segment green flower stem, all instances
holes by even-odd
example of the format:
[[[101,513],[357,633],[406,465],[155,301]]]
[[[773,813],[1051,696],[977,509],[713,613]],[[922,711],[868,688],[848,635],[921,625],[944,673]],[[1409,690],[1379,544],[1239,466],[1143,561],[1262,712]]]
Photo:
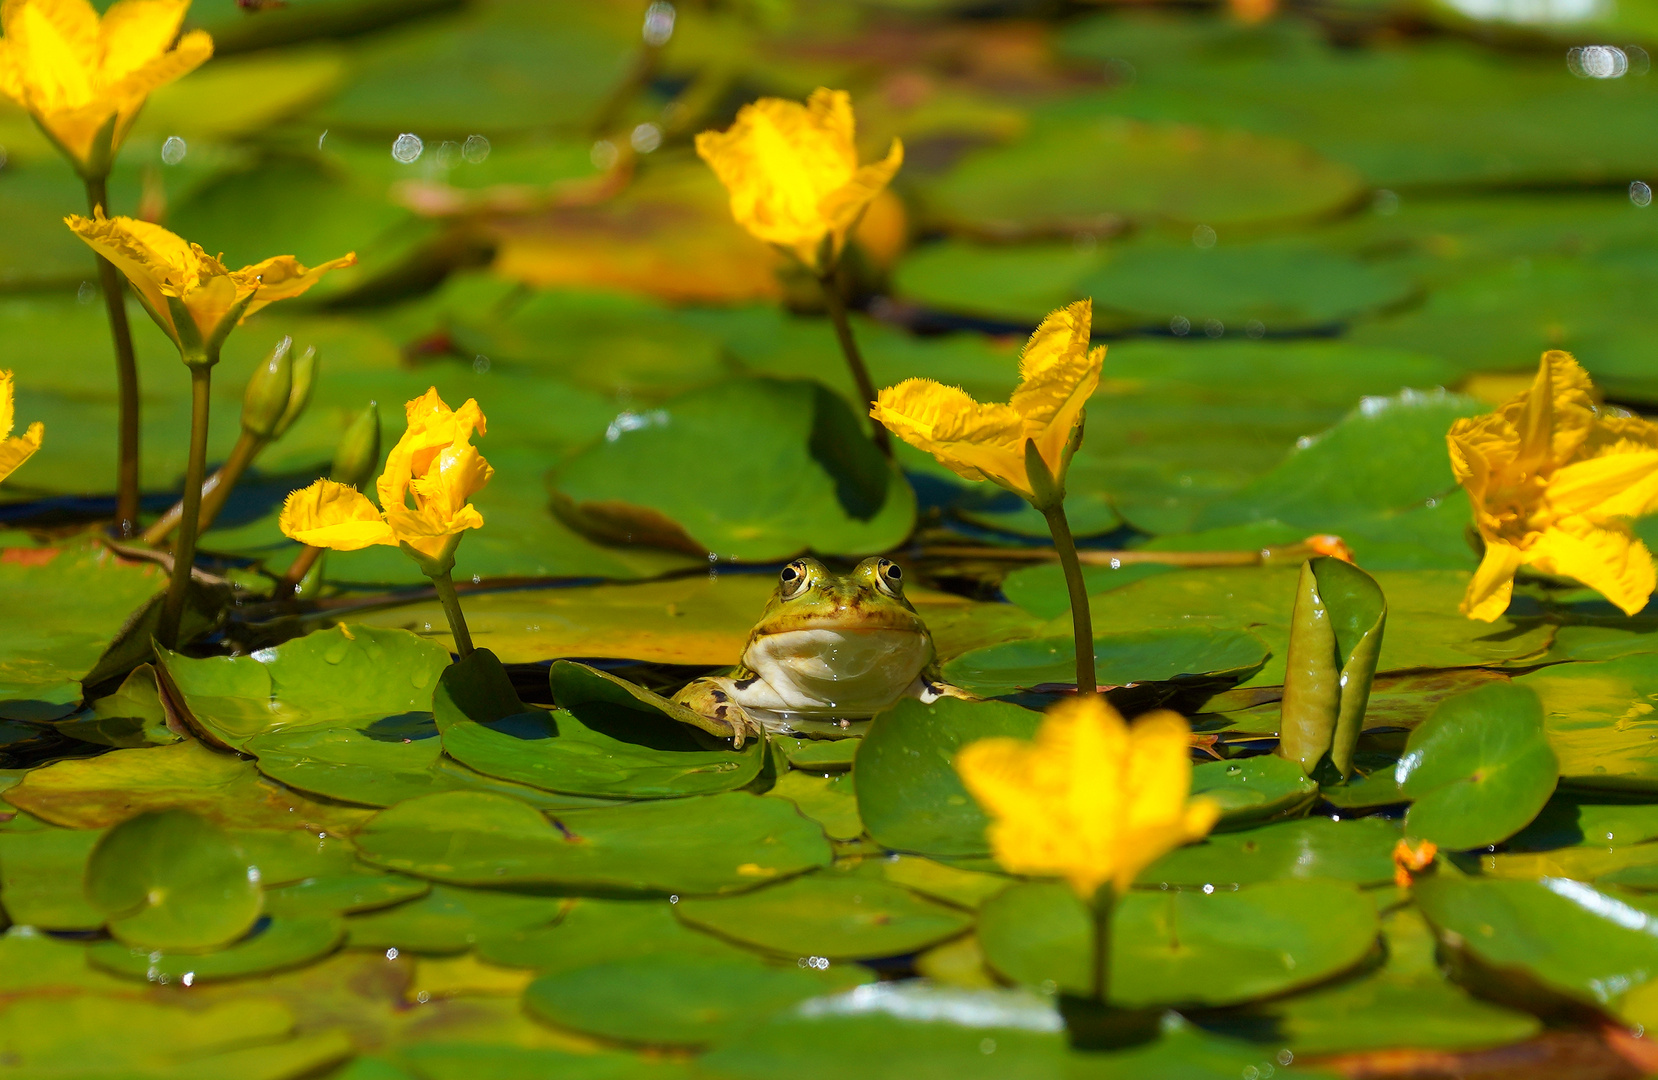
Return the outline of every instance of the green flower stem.
[[[1062,500],[1047,508],[1040,508],[1047,521],[1065,577],[1069,595],[1075,642],[1077,689],[1079,695],[1097,693],[1091,614],[1079,561]]]
[[[860,396],[867,406],[873,406],[878,395],[855,341],[845,304],[834,281],[834,270],[818,278],[838,340]],[[894,457],[888,430],[882,425],[875,422],[873,438],[877,446],[890,461]]]
[[[244,429],[225,463],[203,483],[198,534],[209,529],[227,501],[230,492],[268,442]],[[144,533],[143,540],[152,546],[161,544],[178,526],[183,514],[183,500],[177,502]]]
[[[1097,892],[1092,905],[1094,928],[1091,993],[1093,998],[1103,1006],[1108,1005],[1111,953],[1111,940],[1112,920],[1116,903],[1116,894],[1111,884],[1106,882]]]
[[[474,648],[451,575],[447,569],[430,576],[448,619],[459,659],[464,660],[473,652]]]
[[[286,572],[273,593],[273,599],[285,600],[295,598],[305,578],[323,554],[325,549],[318,547],[306,546],[295,559]]]
[[[180,626],[195,555],[205,470],[210,404],[211,365],[206,363],[190,364],[192,387],[191,438],[178,540],[174,548],[174,563],[157,633],[159,643],[170,650],[177,647]]]
[[[119,538],[130,538],[138,534],[139,494],[139,381],[125,301],[125,282],[119,271],[102,255],[95,255],[114,346],[118,381],[118,451],[117,496],[114,531]],[[101,206],[108,214],[106,177],[99,176],[85,181],[90,215]]]

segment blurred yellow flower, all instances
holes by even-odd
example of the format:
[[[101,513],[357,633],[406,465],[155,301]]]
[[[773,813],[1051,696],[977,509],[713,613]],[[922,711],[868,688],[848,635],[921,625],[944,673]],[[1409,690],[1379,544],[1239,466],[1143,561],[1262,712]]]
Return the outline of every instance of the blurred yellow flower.
[[[407,545],[426,559],[440,561],[452,553],[462,531],[483,526],[483,516],[468,502],[490,479],[494,470],[470,443],[473,432],[486,434],[486,418],[475,401],[469,398],[459,410],[450,410],[435,388],[406,404],[408,428],[390,454],[376,487],[384,513],[351,486],[324,479],[289,495],[278,522],[285,535],[310,546],[352,551],[374,545]]]
[[[0,91],[28,110],[48,137],[72,160],[83,176],[106,176],[111,161],[150,92],[183,76],[210,58],[214,47],[209,34],[196,29],[174,43],[190,0],[117,0],[101,18],[88,0],[4,0],[0,5]]]
[[[969,791],[993,819],[988,834],[996,860],[1011,873],[1063,876],[1086,902],[1108,881],[1121,895],[1142,869],[1172,849],[1206,836],[1220,815],[1218,804],[1206,798],[1189,799],[1192,768],[1189,753],[1189,725],[1177,713],[1160,711],[1141,717],[1130,727],[1102,696],[1088,695],[1062,702],[1047,713],[1033,741],[995,737],[970,744],[957,753],[954,764]]]
[[[14,379],[12,371],[0,371],[0,481],[4,480],[38,450],[43,440],[44,424],[38,421],[31,424],[23,436],[10,436],[15,422],[14,397]]]
[[[787,249],[821,276],[839,259],[847,235],[873,199],[886,187],[903,162],[903,145],[895,138],[885,159],[860,167],[854,140],[854,116],[847,92],[816,89],[805,104],[767,97],[740,108],[735,123],[725,132],[706,131],[697,136],[696,149],[728,190],[734,219],[754,236]]]
[[[1453,472],[1468,494],[1486,551],[1461,603],[1461,610],[1471,618],[1493,622],[1508,608],[1515,572],[1522,566],[1579,580],[1631,615],[1644,608],[1655,587],[1653,555],[1631,531],[1630,520],[1658,510],[1658,425],[1594,405],[1590,378],[1568,352],[1545,352],[1531,387],[1490,414],[1454,422],[1447,436]]]
[[[292,256],[278,256],[232,271],[202,248],[157,225],[127,217],[106,218],[100,210],[93,218],[72,215],[64,220],[80,238],[124,273],[153,318],[187,356],[207,351],[212,357],[228,332],[242,320],[271,303],[303,294],[329,271],[356,263],[354,252],[312,268],[305,267]]]
[[[1090,348],[1091,300],[1082,300],[1050,314],[1030,338],[1019,359],[1021,382],[1008,404],[980,404],[962,390],[925,379],[910,379],[881,391],[871,415],[905,441],[932,454],[946,466],[969,480],[992,480],[1035,502],[1041,494],[1027,471],[1026,442],[1032,441],[1061,493],[1071,452],[1073,433],[1082,420],[1085,405],[1099,383],[1106,347]]]

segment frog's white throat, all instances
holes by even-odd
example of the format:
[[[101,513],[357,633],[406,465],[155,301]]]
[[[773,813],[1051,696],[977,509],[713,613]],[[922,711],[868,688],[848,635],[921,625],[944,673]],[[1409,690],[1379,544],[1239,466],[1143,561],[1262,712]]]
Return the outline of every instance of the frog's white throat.
[[[750,644],[743,660],[760,678],[739,694],[743,706],[799,717],[846,719],[866,718],[894,703],[909,690],[924,667],[932,660],[932,647],[927,635],[902,630],[815,628],[769,634]]]

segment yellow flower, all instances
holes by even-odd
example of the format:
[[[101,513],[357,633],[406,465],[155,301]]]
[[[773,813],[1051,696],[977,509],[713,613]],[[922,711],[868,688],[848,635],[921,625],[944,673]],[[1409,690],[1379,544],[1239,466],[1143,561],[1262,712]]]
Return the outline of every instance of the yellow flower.
[[[30,112],[42,130],[87,177],[106,175],[113,157],[150,92],[185,75],[210,58],[214,49],[209,34],[196,29],[173,45],[190,0],[117,0],[101,18],[88,0],[3,0],[0,6],[0,90]]]
[[[1061,493],[1071,452],[1073,432],[1082,421],[1084,408],[1098,384],[1106,350],[1103,346],[1090,350],[1091,302],[1084,299],[1048,315],[1026,344],[1020,359],[1021,382],[1008,404],[980,404],[962,390],[925,379],[910,379],[882,390],[870,414],[891,431],[969,480],[989,479],[1035,502],[1041,494],[1027,471],[1026,441],[1032,441]]]
[[[1630,520],[1658,510],[1658,424],[1595,406],[1589,377],[1568,352],[1545,352],[1532,386],[1490,414],[1454,422],[1447,437],[1454,474],[1468,494],[1486,551],[1461,603],[1461,610],[1471,618],[1493,622],[1508,608],[1514,575],[1521,566],[1532,566],[1542,573],[1573,578],[1601,593],[1629,615],[1643,609],[1655,588],[1653,555],[1631,532]]]
[[[15,422],[13,375],[12,371],[0,371],[0,481],[4,480],[38,450],[43,440],[44,424],[38,421],[31,424],[23,436],[10,436]]]
[[[1219,806],[1207,797],[1188,800],[1191,778],[1188,725],[1178,714],[1164,710],[1141,717],[1130,727],[1102,696],[1088,695],[1057,704],[1044,718],[1033,743],[1011,738],[990,738],[967,745],[957,754],[954,765],[971,793],[993,820],[988,835],[997,861],[1011,873],[1063,876],[1086,902],[1107,881],[1122,894],[1142,869],[1172,849],[1205,836],[1219,817]]]
[[[469,442],[474,430],[481,435],[486,433],[486,419],[475,401],[469,398],[459,410],[450,410],[433,387],[421,397],[406,403],[408,429],[391,452],[376,487],[384,513],[352,487],[325,479],[289,495],[278,521],[285,535],[311,546],[351,551],[374,545],[408,546],[428,559],[439,561],[450,555],[462,531],[483,526],[483,516],[468,502],[491,478],[493,469]]]
[[[706,131],[697,136],[696,149],[728,190],[734,219],[757,238],[786,248],[815,272],[826,273],[839,257],[847,235],[872,200],[886,187],[903,162],[903,145],[895,138],[885,159],[860,167],[854,140],[854,118],[848,93],[818,88],[804,105],[779,98],[763,98],[740,109],[734,124],[725,132]]]
[[[354,252],[308,269],[291,256],[276,256],[237,270],[229,270],[216,258],[160,226],[127,217],[105,218],[100,210],[93,218],[70,216],[64,220],[80,238],[124,273],[153,318],[186,355],[193,355],[205,350],[212,356],[234,326],[268,304],[303,294],[327,272],[356,263]]]

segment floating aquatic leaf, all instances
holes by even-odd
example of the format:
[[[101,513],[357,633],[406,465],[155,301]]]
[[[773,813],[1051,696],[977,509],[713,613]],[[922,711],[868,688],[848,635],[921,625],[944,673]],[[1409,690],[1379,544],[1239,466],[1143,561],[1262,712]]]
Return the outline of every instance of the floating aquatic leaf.
[[[1129,893],[1120,899],[1113,914],[1111,995],[1113,1003],[1126,1007],[1162,1005],[1230,1005],[1266,997],[1320,981],[1356,965],[1375,948],[1377,928],[1374,902],[1354,885],[1329,881],[1285,881],[1232,889]],[[980,915],[979,935],[990,965],[1008,977],[1034,987],[1049,981],[1075,994],[1089,993],[1092,919],[1065,884],[1017,884],[987,902]]]
[[[972,922],[965,913],[916,896],[902,887],[870,879],[818,873],[730,898],[685,899],[675,906],[675,914],[694,926],[786,957],[827,957],[833,959],[868,959],[909,954],[963,932]]]
[[[263,918],[250,935],[225,948],[205,954],[152,948],[148,945],[130,946],[122,942],[107,942],[92,947],[87,954],[88,962],[107,971],[164,985],[174,983],[187,986],[223,980],[246,978],[305,965],[332,951],[345,938],[345,926],[339,918],[326,916]]]
[[[621,807],[558,812],[557,826],[529,805],[501,795],[455,792],[415,798],[378,814],[357,833],[361,858],[386,868],[449,883],[472,885],[556,885],[578,888],[690,894],[736,892],[828,863],[831,850],[819,827],[800,816],[789,802],[739,793],[703,796],[694,800],[660,800]]]
[[[876,718],[858,749],[853,775],[859,812],[871,837],[883,846],[901,851],[948,856],[988,854],[990,848],[983,832],[989,820],[969,794],[951,764],[955,753],[963,746],[978,739],[999,736],[1033,738],[1041,714],[1010,704],[944,698],[927,706],[915,700],[906,700]]]
[[[524,1007],[532,1015],[560,1027],[623,1043],[652,1046],[704,1047],[718,1043],[769,1015],[802,1001],[870,981],[871,976],[852,966],[835,965],[826,970],[804,965],[772,966],[757,959],[696,957],[672,954],[568,969],[540,977],[524,991]]]
[[[166,950],[199,951],[221,947],[239,939],[257,921],[264,901],[257,870],[223,830],[201,818],[180,809],[140,814],[103,835],[89,858],[85,873],[87,899],[107,919],[111,933],[128,946]]]
[[[1508,838],[1532,820],[1554,792],[1559,765],[1545,732],[1542,706],[1536,693],[1526,686],[1494,684],[1442,702],[1428,722],[1413,731],[1396,773],[1401,793],[1414,801],[1405,819],[1405,831],[1413,837],[1431,840],[1445,850],[1464,850],[1490,845]]]

